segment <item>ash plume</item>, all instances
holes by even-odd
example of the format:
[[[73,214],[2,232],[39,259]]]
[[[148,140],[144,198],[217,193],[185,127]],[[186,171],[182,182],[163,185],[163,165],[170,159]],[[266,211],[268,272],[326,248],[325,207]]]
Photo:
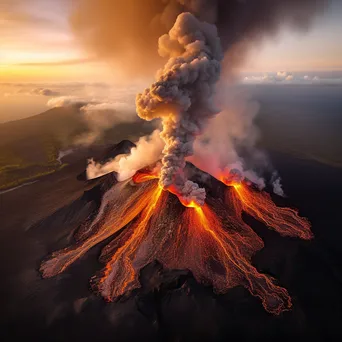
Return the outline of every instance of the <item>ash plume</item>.
[[[161,56],[170,58],[162,69],[158,73],[157,80],[151,87],[146,89],[142,94],[138,94],[136,101],[138,115],[145,120],[161,119],[163,127],[161,137],[165,141],[160,178],[160,186],[175,192],[188,203],[194,201],[200,205],[204,205],[205,195],[205,190],[200,188],[197,184],[186,179],[184,174],[185,158],[193,154],[193,144],[196,136],[202,132],[209,119],[220,111],[214,106],[213,98],[215,93],[215,85],[219,79],[221,68],[220,63],[223,58],[220,41],[217,35],[217,31],[215,26],[199,20],[190,13],[183,13],[178,16],[174,25],[168,34],[161,36],[159,40],[159,52]]]
[[[75,10],[71,17],[71,25],[76,35],[81,38],[85,46],[93,55],[111,62],[118,67],[117,72],[122,71],[130,76],[150,76],[155,70],[157,66],[162,66],[162,60],[157,52],[157,44],[158,38],[169,31],[172,27],[178,15],[185,12],[190,12],[200,20],[216,25],[225,55],[225,70],[229,72],[243,62],[250,49],[261,42],[263,38],[277,34],[280,28],[287,26],[300,30],[306,30],[314,19],[331,1],[327,0],[201,0],[76,0]]]
[[[214,85],[218,81],[222,63],[224,71],[229,74],[238,66],[243,63],[251,48],[258,44],[266,37],[274,35],[285,25],[300,30],[306,30],[314,19],[330,2],[329,0],[258,0],[142,0],[75,0],[78,5],[71,18],[72,27],[91,52],[101,58],[111,61],[124,73],[130,76],[139,77],[150,75],[157,67],[162,65],[163,58],[170,58],[157,74],[157,82],[137,97],[137,112],[140,117],[147,120],[161,118],[163,125],[162,137],[166,143],[163,153],[163,166],[161,172],[160,185],[174,192],[187,201],[193,200],[199,204],[204,204],[205,191],[186,179],[183,172],[185,161],[194,154],[193,144],[197,136],[203,133],[209,119],[221,111],[213,105]],[[232,165],[238,164],[243,177],[252,178],[261,188],[265,181],[248,167],[236,151],[236,140],[240,143],[242,137],[231,135],[230,145],[225,149],[230,155],[228,162],[217,170],[230,170]],[[254,148],[250,137],[246,135],[244,137],[255,162],[267,164],[263,154]],[[235,121],[243,126],[246,121],[242,116]],[[255,132],[255,130],[244,127],[243,132]],[[279,193],[280,180],[273,189]]]

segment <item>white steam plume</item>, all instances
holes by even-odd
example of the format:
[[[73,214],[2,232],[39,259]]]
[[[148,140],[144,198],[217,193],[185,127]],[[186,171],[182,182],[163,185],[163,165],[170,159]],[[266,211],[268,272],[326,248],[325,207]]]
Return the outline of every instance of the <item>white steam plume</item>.
[[[265,181],[255,172],[250,169],[254,166],[264,167],[268,162],[266,156],[254,147],[259,134],[254,124],[254,119],[258,112],[259,106],[257,102],[249,100],[246,94],[242,91],[236,88],[220,86],[221,93],[219,97],[220,107],[225,109],[209,122],[202,136],[197,138],[194,145],[194,155],[186,159],[199,168],[219,179],[223,174],[228,177],[231,171],[235,174],[239,175],[238,180],[247,179],[255,184],[260,188],[265,187]],[[239,155],[238,147],[241,147],[249,153],[249,165],[247,166],[243,157]]]
[[[259,135],[258,129],[253,122],[259,110],[259,104],[253,100],[250,100],[246,93],[242,90],[238,88],[226,87],[222,86],[219,98],[220,102],[220,107],[225,109],[209,122],[209,123],[202,136],[197,138],[194,145],[194,155],[186,159],[200,169],[212,175],[218,179],[224,178],[228,182],[238,183],[243,180],[255,184],[260,190],[265,187],[265,179],[261,176],[265,170],[272,171],[272,166],[266,154],[255,146]],[[270,181],[274,194],[285,197],[280,178],[277,171],[273,171]],[[245,152],[241,155],[240,150]]]
[[[285,197],[285,195],[284,191],[282,187],[281,181],[281,177],[279,176],[277,171],[274,171],[272,175],[271,182],[271,184],[273,188],[273,192],[278,195],[282,197]]]
[[[174,25],[168,34],[159,37],[159,55],[170,58],[165,66],[158,73],[156,82],[142,93],[138,94],[136,102],[138,115],[145,120],[152,120],[156,118],[161,118],[163,127],[160,137],[165,141],[160,178],[160,185],[177,193],[184,201],[189,203],[193,201],[200,205],[204,205],[205,197],[205,189],[201,188],[195,183],[186,179],[184,173],[185,159],[193,154],[193,144],[196,136],[201,133],[207,124],[208,120],[219,112],[214,106],[213,99],[215,92],[215,85],[219,79],[221,68],[220,64],[223,58],[220,41],[217,34],[217,30],[214,25],[199,21],[196,17],[189,13],[183,13],[178,16]]]
[[[133,147],[128,155],[119,155],[112,160],[104,164],[97,163],[93,160],[90,160],[86,171],[88,179],[98,178],[99,177],[114,171],[118,173],[117,177],[118,181],[123,181],[133,176],[138,170],[154,163],[161,158],[163,147],[164,149],[164,143],[160,136],[160,130],[155,130],[150,136],[142,137],[139,140],[136,144],[136,147]]]

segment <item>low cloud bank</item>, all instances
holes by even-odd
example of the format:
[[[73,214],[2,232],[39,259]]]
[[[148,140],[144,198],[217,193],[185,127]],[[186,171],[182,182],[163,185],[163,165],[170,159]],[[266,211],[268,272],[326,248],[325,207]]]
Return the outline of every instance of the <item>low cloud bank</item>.
[[[48,88],[44,88],[40,87],[34,88],[25,87],[15,88],[11,87],[13,88],[7,90],[4,94],[5,97],[14,96],[44,96],[49,97],[56,96],[60,96],[61,94],[59,91]]]
[[[50,98],[47,102],[47,107],[52,108],[68,107],[72,106],[77,108],[88,129],[85,133],[78,135],[74,142],[77,145],[89,145],[95,142],[102,137],[105,131],[120,123],[131,123],[139,120],[136,114],[135,103],[135,95],[137,91],[137,86],[132,85],[128,86],[117,86],[100,83],[87,84],[77,83],[75,84],[67,84],[59,85],[60,93],[63,95]]]
[[[47,106],[51,108],[61,107],[74,106],[81,106],[81,107],[93,102],[94,101],[85,98],[74,96],[69,96],[71,95],[67,96],[61,96],[52,98],[47,102]],[[96,103],[95,100],[94,103]]]
[[[85,121],[88,127],[89,131],[77,137],[74,144],[81,145],[89,145],[95,142],[102,134],[105,130],[109,129],[115,125],[125,122],[133,122],[138,120],[135,109],[134,103],[115,101],[117,102],[101,102],[101,99],[72,96],[62,96],[53,98],[48,101],[47,105],[52,108],[74,106],[78,107],[83,120]]]
[[[243,78],[242,83],[247,84],[296,84],[319,85],[342,85],[342,78],[332,78],[322,77],[315,75],[301,75],[290,72],[283,71],[279,71],[275,73],[266,73],[262,75],[257,75],[247,76]]]

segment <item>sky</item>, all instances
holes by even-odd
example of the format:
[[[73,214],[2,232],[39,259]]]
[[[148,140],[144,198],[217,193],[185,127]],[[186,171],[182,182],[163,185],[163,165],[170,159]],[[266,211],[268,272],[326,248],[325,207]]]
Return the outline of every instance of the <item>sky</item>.
[[[92,59],[81,47],[72,33],[69,24],[69,15],[72,10],[70,1],[64,0],[0,0],[0,82],[42,82],[59,81],[66,82],[90,80],[88,78],[103,79],[110,71],[103,63]]]
[[[136,92],[140,91],[153,79],[143,81],[144,83],[120,78],[122,74],[114,65],[96,58],[86,50],[79,37],[75,35],[70,24],[70,16],[74,12],[75,0],[0,0],[0,123],[37,114],[51,107],[51,103],[63,102],[67,96],[69,101],[92,101],[108,103],[113,106],[129,99],[133,104]],[[320,82],[328,82],[332,77],[338,78],[338,82],[342,83],[342,46],[341,42],[342,26],[342,0],[332,0],[333,4],[317,17],[308,31],[298,31],[285,27],[281,29],[278,35],[265,39],[253,49],[238,71],[241,80],[247,83],[273,83],[302,82],[317,83],[320,76]]]
[[[342,46],[341,42],[342,28],[342,1],[337,0],[333,3],[320,17],[316,18],[311,28],[306,32],[300,32],[287,29],[283,29],[278,36],[266,41],[254,51],[246,66],[246,70],[268,72],[280,70],[295,71],[319,71],[342,70]]]
[[[73,34],[69,24],[69,18],[72,11],[72,1],[64,0],[0,0],[0,82],[41,82],[110,81],[116,78],[116,73],[114,68],[88,54],[78,40]],[[268,72],[281,70],[294,71],[305,71],[342,70],[342,43],[340,45],[342,29],[342,1],[334,1],[333,5],[325,10],[315,21],[309,32],[298,32],[285,28],[275,37],[267,39],[251,53],[241,70],[247,72]]]

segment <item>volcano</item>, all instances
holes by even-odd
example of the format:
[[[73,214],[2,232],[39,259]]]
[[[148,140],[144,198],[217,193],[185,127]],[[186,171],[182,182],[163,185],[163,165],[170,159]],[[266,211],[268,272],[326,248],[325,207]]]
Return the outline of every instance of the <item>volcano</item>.
[[[188,178],[206,189],[207,196],[205,204],[201,207],[195,203],[185,203],[173,193],[160,187],[158,180],[159,176],[154,167],[139,170],[132,178],[118,183],[112,175],[105,176],[105,185],[100,196],[100,204],[96,214],[89,217],[86,222],[79,227],[75,234],[75,243],[50,255],[41,265],[40,270],[44,278],[53,277],[67,269],[70,265],[87,253],[91,248],[113,236],[112,240],[102,249],[99,259],[105,266],[93,276],[90,282],[93,289],[108,301],[114,301],[120,298],[129,296],[133,289],[140,288],[139,271],[156,260],[167,270],[189,270],[197,282],[211,287],[215,293],[221,294],[238,285],[242,285],[254,296],[259,297],[266,311],[277,315],[291,308],[292,304],[290,296],[285,288],[269,275],[259,272],[251,263],[252,256],[264,246],[263,241],[243,219],[244,212],[282,235],[296,237],[307,240],[313,237],[308,220],[299,216],[295,209],[275,206],[269,194],[260,191],[249,182],[229,183],[223,175],[219,180],[201,171],[188,162],[185,170]]]

